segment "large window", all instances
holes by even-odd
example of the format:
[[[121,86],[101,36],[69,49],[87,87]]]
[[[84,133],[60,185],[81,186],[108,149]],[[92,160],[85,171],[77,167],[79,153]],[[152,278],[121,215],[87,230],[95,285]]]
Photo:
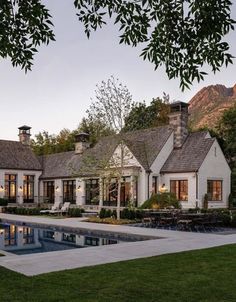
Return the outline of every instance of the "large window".
[[[54,185],[54,181],[47,181],[43,182],[43,189],[44,199],[45,201],[50,203],[54,203],[55,192]]]
[[[104,196],[104,200],[103,204],[105,205],[112,206],[117,206],[118,194],[118,182],[116,178],[111,178],[113,179],[110,179],[109,183],[105,184],[104,188],[105,188]],[[131,195],[131,178],[132,177],[128,176],[126,177],[122,177],[121,181],[120,194],[120,203],[122,207],[124,207],[128,206],[131,201],[132,196]],[[134,191],[135,195],[135,201],[134,199],[135,205],[137,202],[137,191],[136,182],[135,185]]]
[[[99,204],[99,179],[88,179],[85,181],[86,193],[86,204],[95,204],[95,205]]]
[[[171,180],[170,183],[170,192],[175,194],[177,199],[181,201],[188,201],[188,181],[186,180]]]
[[[63,202],[77,203],[76,202],[76,181],[74,180],[66,180],[64,181],[63,182]]]
[[[16,184],[17,176],[13,174],[5,174],[5,198],[8,199],[8,202],[12,202],[15,203],[16,201]]]
[[[207,191],[208,197],[210,201],[222,201],[222,180],[208,180],[207,183]]]
[[[23,198],[25,203],[29,203],[34,202],[34,175],[24,175],[23,192]]]

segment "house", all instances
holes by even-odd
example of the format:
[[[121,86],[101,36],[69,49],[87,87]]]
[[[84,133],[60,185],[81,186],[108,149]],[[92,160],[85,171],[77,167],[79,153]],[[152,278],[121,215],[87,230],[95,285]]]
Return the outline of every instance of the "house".
[[[189,208],[202,207],[205,194],[208,194],[209,207],[218,208],[227,207],[228,199],[230,192],[230,176],[231,172],[223,153],[216,139],[211,137],[207,131],[189,133],[187,128],[188,118],[188,104],[181,102],[172,103],[169,118],[169,125],[155,128],[134,131],[118,135],[105,137],[100,140],[94,147],[90,149],[88,133],[81,133],[76,138],[75,151],[66,152],[43,156],[37,158],[32,152],[29,146],[30,136],[30,127],[24,126],[19,128],[19,134],[20,142],[0,141],[0,197],[6,197],[11,202],[21,204],[32,202],[42,202],[53,203],[57,201],[64,202],[68,201],[75,205],[89,209],[98,209],[102,207],[116,207],[118,194],[120,195],[121,207],[127,206],[131,203],[136,206],[140,205],[154,193],[161,191],[172,191],[180,201],[183,208]],[[118,185],[117,180],[118,175],[122,181]]]

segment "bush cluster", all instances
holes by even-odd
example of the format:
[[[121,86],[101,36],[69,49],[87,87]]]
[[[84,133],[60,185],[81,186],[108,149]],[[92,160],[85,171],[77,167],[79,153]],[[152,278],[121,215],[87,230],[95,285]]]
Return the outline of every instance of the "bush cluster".
[[[116,218],[117,216],[116,210],[112,210],[103,208],[101,210],[100,209],[99,218],[103,219],[104,218],[112,217]]]
[[[159,209],[168,208],[172,207],[178,209],[181,207],[179,202],[176,197],[175,194],[168,192],[163,192],[165,193],[160,193],[154,194],[147,200],[144,202],[140,208],[143,209]]]
[[[39,208],[32,208],[10,207],[6,207],[4,210],[5,213],[13,214],[24,215],[38,215],[40,214],[40,210],[43,210]]]
[[[84,212],[84,209],[78,208],[69,208],[68,212],[68,216],[73,217],[82,217],[82,213]]]
[[[0,206],[3,206],[4,207],[8,205],[8,200],[4,198],[0,198]]]

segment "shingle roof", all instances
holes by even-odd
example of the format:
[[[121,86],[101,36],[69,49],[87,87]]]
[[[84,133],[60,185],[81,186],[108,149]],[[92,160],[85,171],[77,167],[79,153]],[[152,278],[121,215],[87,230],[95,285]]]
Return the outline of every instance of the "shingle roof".
[[[42,170],[39,160],[29,147],[22,144],[21,142],[4,140],[0,140],[0,169],[11,169],[32,170]]]
[[[178,149],[174,149],[161,169],[161,173],[168,173],[194,172],[198,171],[204,160],[212,145],[215,140],[214,138],[205,138],[208,132],[202,131],[203,132],[190,133],[182,147]]]
[[[103,138],[92,148],[85,150],[83,154],[75,154],[74,151],[54,154],[41,157],[41,161],[43,166],[43,173],[41,178],[55,178],[70,177],[77,174],[94,174],[96,170],[106,162],[110,159],[115,149],[122,139],[132,153],[136,158],[142,167],[148,170],[162,148],[173,131],[168,125],[163,127],[159,127],[129,132],[119,135],[108,136]]]

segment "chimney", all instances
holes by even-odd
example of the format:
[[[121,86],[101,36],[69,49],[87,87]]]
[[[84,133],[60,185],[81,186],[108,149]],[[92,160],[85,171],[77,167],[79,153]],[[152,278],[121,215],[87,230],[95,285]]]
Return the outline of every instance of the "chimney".
[[[87,149],[90,147],[89,138],[89,134],[87,133],[79,133],[79,134],[75,136],[75,154],[81,154]]]
[[[169,125],[173,128],[174,132],[174,147],[177,148],[181,148],[184,142],[188,135],[188,128],[187,130],[188,122],[188,104],[183,102],[178,101],[171,104],[170,105],[169,121]]]
[[[25,125],[23,126],[22,126],[18,128],[19,130],[19,140],[23,145],[30,146],[30,138],[31,134],[30,131],[31,127]]]

